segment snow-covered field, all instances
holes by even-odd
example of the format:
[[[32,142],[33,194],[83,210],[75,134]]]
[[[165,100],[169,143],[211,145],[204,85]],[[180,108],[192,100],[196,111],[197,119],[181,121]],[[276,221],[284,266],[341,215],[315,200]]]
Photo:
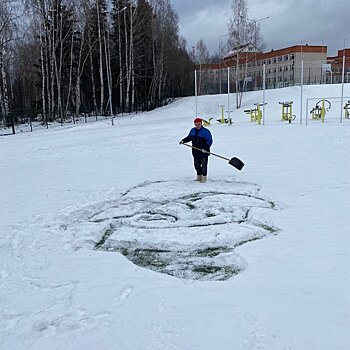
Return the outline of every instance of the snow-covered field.
[[[0,350],[36,349],[141,350],[179,349],[190,350],[346,350],[350,348],[350,233],[349,204],[350,186],[350,120],[344,119],[340,125],[340,104],[334,103],[323,125],[320,121],[308,120],[308,126],[299,123],[299,88],[266,91],[265,126],[250,123],[244,110],[263,100],[261,91],[245,94],[242,110],[232,112],[233,126],[214,124],[210,128],[215,141],[211,151],[229,158],[235,156],[247,163],[241,173],[221,159],[210,156],[208,182],[204,184],[195,182],[190,150],[177,144],[191,128],[195,111],[194,98],[185,98],[152,112],[116,119],[114,128],[107,119],[82,125],[59,126],[0,138],[1,213],[0,232]],[[198,97],[199,116],[220,118],[220,105],[227,103],[227,95]],[[340,96],[340,85],[304,87],[304,97]],[[281,107],[277,102],[292,100],[297,119],[291,124],[280,121]],[[350,85],[345,85],[345,95],[350,96]]]

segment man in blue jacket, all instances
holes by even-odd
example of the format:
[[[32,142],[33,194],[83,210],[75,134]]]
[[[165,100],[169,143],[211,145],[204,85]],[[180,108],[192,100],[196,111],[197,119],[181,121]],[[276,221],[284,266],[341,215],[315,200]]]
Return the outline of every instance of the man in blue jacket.
[[[202,126],[202,119],[197,117],[194,121],[195,127],[191,129],[187,137],[186,137],[179,142],[181,144],[186,143],[192,141],[192,146],[201,150],[192,149],[192,153],[194,160],[194,166],[196,170],[197,174],[196,181],[200,181],[201,183],[205,183],[207,179],[207,172],[208,158],[209,154],[201,151],[203,149],[206,151],[210,152],[210,147],[213,143],[212,136],[209,130]]]

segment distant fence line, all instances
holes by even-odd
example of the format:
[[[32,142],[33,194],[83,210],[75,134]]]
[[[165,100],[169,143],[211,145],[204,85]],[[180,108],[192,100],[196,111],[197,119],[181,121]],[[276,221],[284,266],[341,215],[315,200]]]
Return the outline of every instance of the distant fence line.
[[[95,111],[80,113],[77,115],[73,113],[69,113],[62,119],[58,117],[53,118],[45,116],[38,110],[29,110],[24,111],[20,110],[14,110],[5,115],[0,115],[0,136],[15,134],[19,126],[22,130],[25,125],[28,131],[32,131],[36,128],[48,129],[50,127],[54,125],[63,125],[94,122],[101,120],[110,120],[112,126],[114,120],[120,117],[138,114],[143,112],[136,110],[130,113],[124,112],[111,116],[108,111],[103,115]],[[168,98],[164,104],[166,105],[173,102],[179,98]]]

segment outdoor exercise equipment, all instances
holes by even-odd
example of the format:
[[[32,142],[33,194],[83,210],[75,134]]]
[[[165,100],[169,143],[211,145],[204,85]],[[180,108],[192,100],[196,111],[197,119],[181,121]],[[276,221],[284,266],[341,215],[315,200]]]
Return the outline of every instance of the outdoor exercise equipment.
[[[232,118],[226,118],[224,117],[224,113],[225,105],[221,105],[220,108],[221,106],[221,119],[216,120],[221,124],[226,124],[230,125],[234,122],[232,122]]]
[[[345,113],[345,119],[350,119],[350,99],[345,105],[344,107]]]
[[[292,107],[293,101],[287,101],[283,102],[279,102],[280,105],[282,105],[282,109],[281,120],[284,121],[288,121],[288,123],[290,123],[294,120],[295,120],[296,117],[297,116],[292,114]]]
[[[214,118],[209,118],[208,120],[202,119],[203,123],[203,125],[208,127],[209,126],[211,125],[211,120]]]
[[[331,102],[325,99],[321,99],[321,100],[317,102],[315,106],[310,112],[312,119],[317,120],[322,120],[322,122],[324,122],[326,114],[326,112],[330,110],[331,108]],[[326,102],[328,105],[328,107],[326,107]]]
[[[248,109],[243,111],[246,113],[250,116],[251,120],[251,122],[256,122],[260,125],[263,117],[262,111],[260,107],[265,105],[268,103],[264,103],[264,104],[257,102],[259,103],[254,103],[255,106],[257,106],[257,108]]]

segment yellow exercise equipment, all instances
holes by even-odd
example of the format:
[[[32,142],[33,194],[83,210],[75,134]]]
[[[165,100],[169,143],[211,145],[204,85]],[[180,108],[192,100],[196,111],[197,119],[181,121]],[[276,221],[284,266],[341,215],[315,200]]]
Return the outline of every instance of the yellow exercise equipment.
[[[279,102],[280,105],[282,105],[282,109],[281,120],[284,121],[288,121],[289,125],[293,120],[295,120],[296,117],[297,116],[292,114],[292,107],[293,101],[287,101],[283,102]]]
[[[310,112],[311,116],[313,120],[320,120],[323,122],[324,122],[326,114],[326,112],[330,110],[331,108],[331,102],[327,100],[323,99],[319,101],[318,101],[315,106]],[[326,102],[328,105],[328,107],[326,107]]]
[[[233,123],[232,118],[225,118],[224,113],[225,105],[221,105],[220,108],[221,106],[221,119],[216,120],[221,124],[226,124],[231,125]]]
[[[251,122],[257,122],[258,124],[262,124],[261,123],[263,116],[261,108],[264,104],[262,104],[258,102],[258,103],[253,104],[258,107],[250,109],[243,111],[246,113],[250,116],[251,120]],[[266,106],[266,103],[265,104]]]

